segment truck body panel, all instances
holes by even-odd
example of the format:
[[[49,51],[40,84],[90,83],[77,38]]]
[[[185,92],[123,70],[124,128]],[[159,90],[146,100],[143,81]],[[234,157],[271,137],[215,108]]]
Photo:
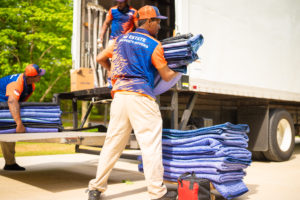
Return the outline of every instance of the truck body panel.
[[[300,51],[300,27],[299,23],[300,17],[300,2],[292,0],[278,0],[274,1],[268,0],[261,1],[235,0],[224,1],[220,0],[211,1],[207,0],[177,0],[176,13],[178,13],[176,20],[177,32],[184,33],[203,34],[204,38],[204,43],[198,52],[201,59],[197,62],[192,63],[189,67],[190,90],[204,92],[261,98],[300,102],[300,80],[298,76],[300,73],[300,58],[298,55]]]

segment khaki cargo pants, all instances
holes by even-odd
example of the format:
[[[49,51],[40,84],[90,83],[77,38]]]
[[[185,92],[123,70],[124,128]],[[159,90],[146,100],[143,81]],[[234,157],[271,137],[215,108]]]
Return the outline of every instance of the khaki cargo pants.
[[[157,199],[164,195],[167,191],[166,187],[163,183],[163,178],[162,149],[162,120],[159,108],[156,102],[144,96],[132,94],[126,94],[119,92],[115,94],[115,96],[111,105],[110,120],[104,145],[100,155],[96,178],[90,181],[89,186],[89,190],[98,190],[103,193],[107,187],[107,181],[114,165],[120,156],[128,141],[133,128],[138,143],[141,149],[144,168],[144,173],[147,184],[148,192],[151,199]]]
[[[13,142],[0,142],[1,143],[1,147],[4,159],[5,159],[5,162],[7,165],[11,165],[16,163],[15,158],[15,144],[17,143]]]

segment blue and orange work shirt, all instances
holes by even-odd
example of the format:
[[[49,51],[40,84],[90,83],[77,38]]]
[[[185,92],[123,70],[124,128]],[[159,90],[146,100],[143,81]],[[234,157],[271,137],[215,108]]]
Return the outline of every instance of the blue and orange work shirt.
[[[153,92],[155,75],[158,73],[157,69],[163,68],[168,64],[164,57],[164,51],[161,43],[157,40],[150,36],[149,32],[143,29],[138,29],[134,32],[128,33],[128,34],[119,36],[114,42],[115,43],[103,51],[104,55],[112,59],[111,71],[112,89],[112,97],[115,92],[123,91],[124,92],[132,92],[155,99],[155,96]]]
[[[136,22],[138,21],[137,16],[137,10],[131,7],[130,5],[129,10],[127,13],[123,13],[119,11],[117,6],[111,7],[108,13],[107,18],[112,21],[110,39],[114,39],[119,36],[119,35],[128,33],[132,31],[134,27],[134,22]]]
[[[0,79],[0,102],[7,102],[9,96],[14,96],[18,101],[22,102],[27,100],[33,92],[35,90],[35,86],[34,84],[30,85],[27,85],[26,80],[26,76],[25,78],[24,74],[15,74],[13,75],[9,75],[4,77]]]

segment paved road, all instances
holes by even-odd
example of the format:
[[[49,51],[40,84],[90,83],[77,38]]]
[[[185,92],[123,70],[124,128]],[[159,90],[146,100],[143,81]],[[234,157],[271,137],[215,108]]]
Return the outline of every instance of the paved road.
[[[7,172],[0,169],[0,200],[86,200],[88,195],[84,192],[90,179],[95,175],[98,156],[83,154],[74,154],[72,155],[64,155],[44,156],[22,157],[17,158],[19,164],[27,168],[27,172]],[[274,200],[291,199],[291,200],[300,199],[299,191],[300,187],[300,144],[297,144],[295,151],[292,157],[289,161],[280,163],[270,162],[253,162],[251,166],[247,169],[247,175],[244,180],[250,191],[237,199],[238,200],[266,200],[270,199]],[[116,165],[109,180],[109,188],[103,197],[104,200],[118,199],[119,200],[147,200],[146,186],[143,175],[137,171],[137,162],[120,160]],[[2,157],[0,160],[0,168],[5,164]],[[175,186],[168,185],[170,188]]]

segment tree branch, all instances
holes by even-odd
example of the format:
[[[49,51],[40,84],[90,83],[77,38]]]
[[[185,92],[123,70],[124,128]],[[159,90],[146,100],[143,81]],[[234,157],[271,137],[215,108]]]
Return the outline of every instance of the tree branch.
[[[46,53],[50,52],[51,48],[55,47],[53,46],[55,45],[52,45],[46,49],[41,55],[38,60],[38,64],[40,62]]]
[[[13,52],[11,52],[14,57],[16,58],[19,65],[20,66],[21,66],[21,62],[19,56],[12,51]]]
[[[52,81],[52,83],[48,88],[40,99],[39,101],[42,102],[43,102],[43,101],[47,94],[51,91],[53,87],[63,75],[64,75],[69,71],[65,71],[55,79],[53,83]]]
[[[33,55],[34,43],[32,39],[32,43],[30,47],[30,63],[34,62],[33,61]]]

